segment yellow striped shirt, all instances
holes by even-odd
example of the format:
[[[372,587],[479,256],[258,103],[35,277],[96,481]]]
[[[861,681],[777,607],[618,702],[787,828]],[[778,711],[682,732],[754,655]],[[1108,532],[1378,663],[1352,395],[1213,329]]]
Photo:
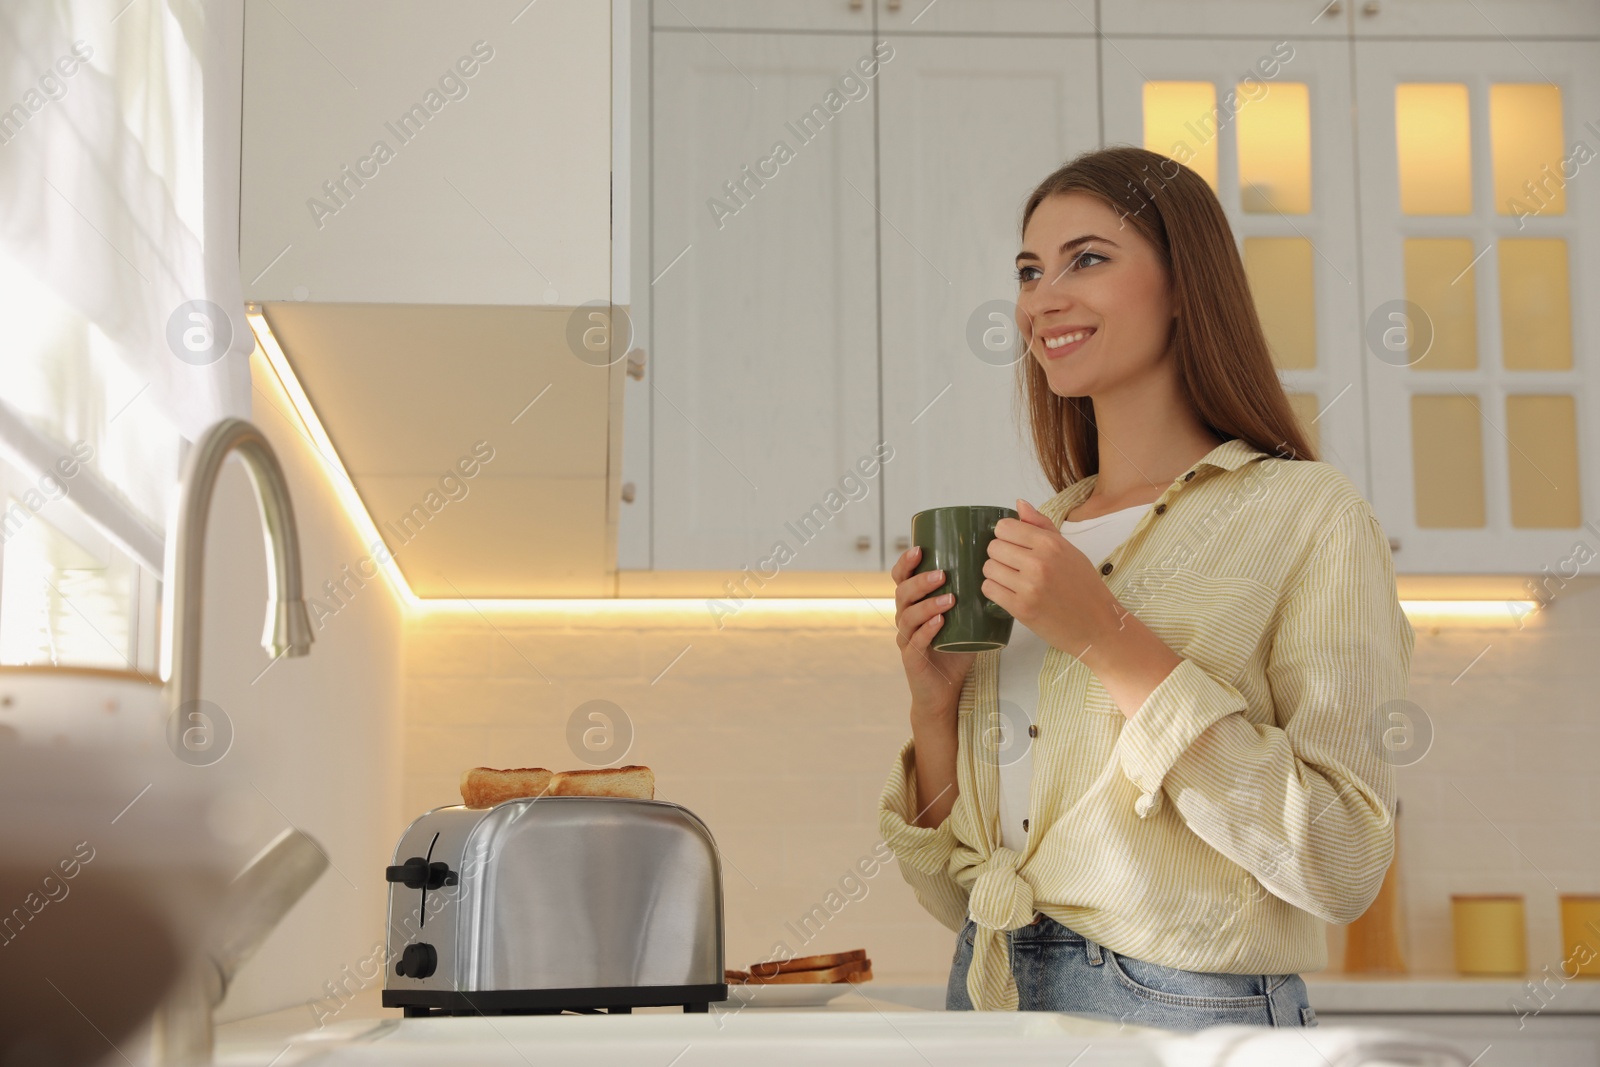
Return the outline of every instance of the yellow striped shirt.
[[[1094,674],[1076,658],[1052,646],[1040,674],[1028,841],[1021,854],[1000,844],[998,762],[992,742],[998,723],[999,650],[979,653],[959,695],[957,797],[950,815],[936,828],[917,827],[914,749],[908,738],[894,761],[879,804],[880,829],[920,903],[945,926],[958,931],[969,915],[977,927],[967,990],[975,1009],[1017,1009],[1005,934],[1042,913],[1121,954],[1183,970],[1269,974],[1311,972],[1326,966],[1325,926],[1355,921],[1374,899],[1393,854],[1394,775],[1379,739],[1391,702],[1406,698],[1414,632],[1400,608],[1388,541],[1370,507],[1347,477],[1329,463],[1282,459],[1234,438],[1218,446],[1170,485],[1101,568],[1112,594],[1182,658],[1132,717],[1124,716]],[[1094,488],[1094,474],[1064,489],[1039,508],[1056,524]]]

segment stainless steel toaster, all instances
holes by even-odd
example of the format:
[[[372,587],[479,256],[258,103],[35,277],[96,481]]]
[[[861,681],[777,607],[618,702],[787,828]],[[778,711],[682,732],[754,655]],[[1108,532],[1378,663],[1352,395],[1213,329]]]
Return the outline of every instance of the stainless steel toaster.
[[[455,805],[434,809],[415,820],[402,835],[386,875],[389,889],[387,977],[381,1003],[413,1015],[593,1012],[626,1013],[634,1007],[683,1005],[684,1011],[707,1011],[710,1003],[725,1000],[722,883],[719,856],[710,829],[690,810],[671,802],[624,798],[547,796],[510,800],[486,809]]]

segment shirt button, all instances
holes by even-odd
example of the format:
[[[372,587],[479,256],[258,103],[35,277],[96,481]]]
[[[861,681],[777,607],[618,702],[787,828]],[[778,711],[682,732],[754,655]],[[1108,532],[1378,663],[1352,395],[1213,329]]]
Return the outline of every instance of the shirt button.
[[[1191,481],[1195,475],[1195,471],[1191,470],[1185,474],[1184,481]]]
[[[1103,575],[1109,575],[1113,570],[1113,564],[1109,561],[1104,563],[1100,569]]]
[[[1156,506],[1154,510],[1157,515],[1163,514],[1167,509],[1167,504],[1161,503]]]
[[[1028,734],[1030,738],[1036,738],[1038,735],[1038,728],[1036,724],[1030,724],[1028,728]]]

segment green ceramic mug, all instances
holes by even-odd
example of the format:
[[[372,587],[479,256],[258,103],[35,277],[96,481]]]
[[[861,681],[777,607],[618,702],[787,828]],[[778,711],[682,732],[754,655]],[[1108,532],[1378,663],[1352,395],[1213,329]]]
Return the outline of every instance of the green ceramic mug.
[[[943,569],[946,581],[926,596],[934,597],[953,592],[955,601],[944,613],[944,622],[932,640],[933,649],[948,652],[976,652],[1001,648],[1009,643],[1014,619],[1005,609],[982,595],[983,567],[989,558],[987,550],[999,518],[1018,518],[1016,509],[997,506],[949,506],[920,511],[912,516],[912,543],[923,550],[913,574]]]

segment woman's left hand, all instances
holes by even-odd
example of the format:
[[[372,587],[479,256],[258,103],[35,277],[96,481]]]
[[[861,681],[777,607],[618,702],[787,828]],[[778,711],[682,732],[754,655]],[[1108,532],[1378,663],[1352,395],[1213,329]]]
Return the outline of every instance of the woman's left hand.
[[[982,594],[1001,606],[1051,646],[1078,657],[1104,635],[1121,628],[1124,609],[1085,554],[1064,537],[1055,524],[1025,500],[1017,500],[1019,517],[999,519],[983,570]]]

